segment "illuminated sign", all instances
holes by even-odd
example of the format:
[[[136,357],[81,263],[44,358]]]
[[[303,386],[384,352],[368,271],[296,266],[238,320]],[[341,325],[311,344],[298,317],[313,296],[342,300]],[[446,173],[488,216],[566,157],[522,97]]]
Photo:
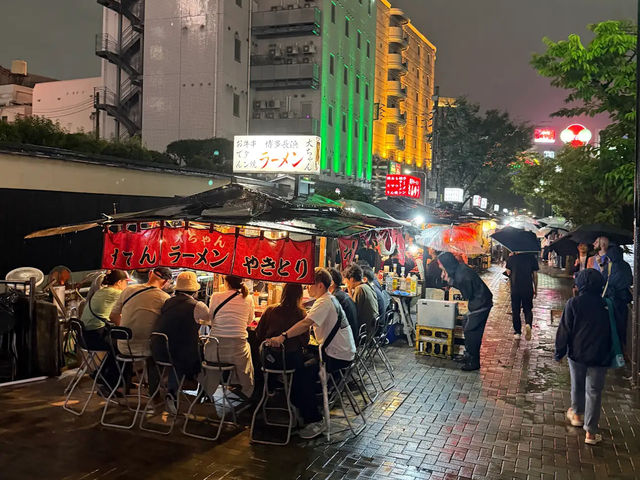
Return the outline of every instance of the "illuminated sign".
[[[482,202],[482,197],[479,195],[474,195],[472,199],[472,206],[476,207],[480,207]]]
[[[554,159],[555,157],[555,151],[549,150],[547,150],[543,152],[543,157],[546,158]]]
[[[493,207],[494,212],[498,212],[500,211],[500,207],[499,204],[494,204],[494,209]]]
[[[587,145],[590,141],[592,137],[592,133],[584,126],[580,124],[572,124],[560,133],[560,138],[565,144],[569,144],[575,148]]]
[[[464,201],[464,190],[460,188],[444,188],[444,202],[461,203]]]
[[[554,129],[546,128],[534,128],[534,143],[541,144],[554,144],[556,140],[556,132]]]
[[[389,174],[400,174],[402,173],[401,164],[394,162],[390,162],[389,165]]]
[[[480,208],[485,209],[487,208],[488,203],[488,199],[486,198],[481,198],[481,203]]]
[[[387,175],[386,177],[385,196],[396,196],[414,198],[420,198],[421,192],[422,182],[420,178],[408,175],[397,175]]]
[[[320,174],[320,153],[321,139],[317,136],[278,136],[234,136],[233,171],[237,173]]]

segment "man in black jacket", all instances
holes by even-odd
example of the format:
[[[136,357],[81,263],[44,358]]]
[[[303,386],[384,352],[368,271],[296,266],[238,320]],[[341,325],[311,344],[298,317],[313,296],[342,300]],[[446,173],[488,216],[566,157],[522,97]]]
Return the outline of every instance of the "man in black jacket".
[[[356,305],[349,295],[342,289],[343,278],[340,272],[334,268],[329,268],[328,270],[332,278],[332,283],[328,291],[338,300],[345,314],[351,328],[354,338],[357,343],[360,325],[358,319]]]
[[[466,372],[480,369],[480,348],[484,331],[489,314],[493,305],[491,292],[475,271],[466,265],[460,263],[449,251],[438,255],[438,260],[442,273],[442,277],[447,283],[460,291],[463,298],[469,302],[468,308],[469,312],[464,325],[465,343],[465,359],[461,369]]]

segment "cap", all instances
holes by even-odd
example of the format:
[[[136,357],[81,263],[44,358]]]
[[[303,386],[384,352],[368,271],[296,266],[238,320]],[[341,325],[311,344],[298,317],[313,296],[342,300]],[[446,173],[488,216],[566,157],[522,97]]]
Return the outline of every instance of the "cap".
[[[189,271],[184,271],[179,274],[176,281],[175,286],[175,291],[190,292],[196,292],[200,290],[200,285],[197,280],[197,276],[195,272]]]
[[[172,279],[172,273],[170,269],[166,267],[157,267],[152,270],[152,271],[155,275],[162,279],[166,281],[171,281]]]

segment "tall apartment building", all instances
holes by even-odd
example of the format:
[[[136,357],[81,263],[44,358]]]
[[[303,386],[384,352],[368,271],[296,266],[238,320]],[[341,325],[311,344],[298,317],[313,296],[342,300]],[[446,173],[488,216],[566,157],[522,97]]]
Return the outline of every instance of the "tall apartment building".
[[[142,134],[142,141],[151,149],[162,150],[173,141],[181,139],[228,138],[247,132],[248,78],[248,57],[250,0],[126,0],[97,0],[105,7],[103,17],[103,33],[97,40],[97,54],[105,59],[103,63],[104,93],[96,102],[110,116],[102,132],[107,137],[112,130],[116,136]]]
[[[436,48],[411,22],[402,10],[394,7],[386,0],[376,0],[377,8],[377,28],[375,90],[374,94],[375,110],[375,118],[373,130],[373,153],[376,165],[376,171],[381,178],[389,172],[390,165],[394,162],[400,164],[400,168],[424,172],[430,168],[431,150],[428,138],[431,131],[432,100],[434,89],[434,68]]]
[[[314,134],[322,137],[321,179],[339,183],[348,182],[367,187],[372,174],[371,144],[372,140],[376,21],[376,0],[255,0],[252,14],[251,79],[251,109],[250,130],[251,134]]]

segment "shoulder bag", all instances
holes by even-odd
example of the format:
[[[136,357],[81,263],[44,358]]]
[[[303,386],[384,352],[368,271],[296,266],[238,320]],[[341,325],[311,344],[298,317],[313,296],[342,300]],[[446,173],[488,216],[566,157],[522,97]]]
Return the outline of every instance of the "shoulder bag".
[[[612,300],[609,298],[605,298],[609,317],[611,334],[611,360],[609,368],[621,368],[625,366],[625,362],[618,334],[614,313],[614,308]]]

